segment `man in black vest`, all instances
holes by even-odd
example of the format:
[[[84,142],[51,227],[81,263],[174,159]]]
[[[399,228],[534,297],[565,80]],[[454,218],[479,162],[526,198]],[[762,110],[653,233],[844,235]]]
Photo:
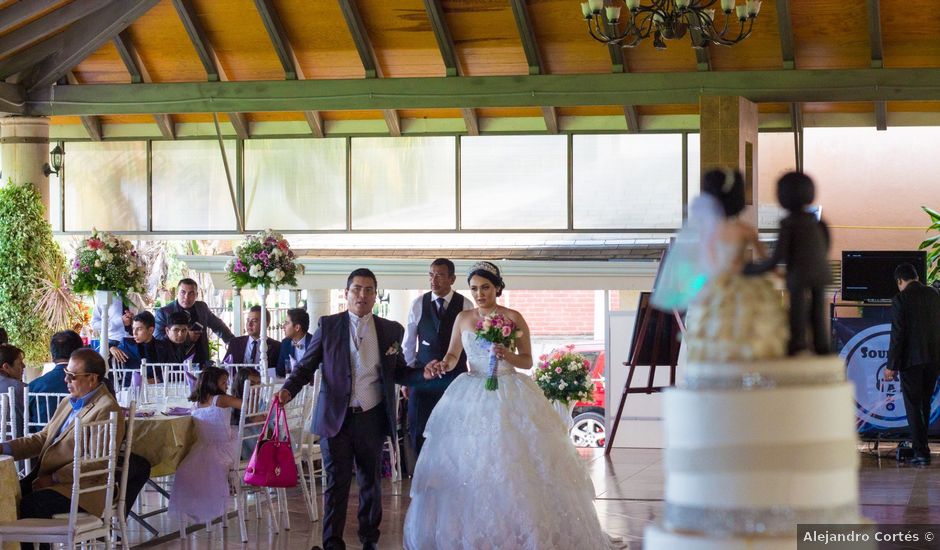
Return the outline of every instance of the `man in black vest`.
[[[428,362],[442,359],[447,351],[456,317],[461,311],[473,308],[472,301],[453,291],[455,280],[455,267],[452,261],[439,257],[431,263],[429,274],[431,291],[422,295],[412,303],[403,340],[403,350],[406,361],[410,367],[423,369]],[[429,416],[451,382],[460,374],[467,371],[466,356],[462,353],[455,369],[439,379],[432,379],[409,389],[408,417],[411,443],[418,456],[424,443],[423,433]]]

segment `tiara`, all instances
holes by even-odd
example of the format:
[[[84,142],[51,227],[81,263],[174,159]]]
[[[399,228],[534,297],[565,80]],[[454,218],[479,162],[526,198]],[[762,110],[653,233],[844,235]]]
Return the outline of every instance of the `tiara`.
[[[480,261],[472,265],[468,273],[471,274],[475,272],[480,270],[488,272],[499,278],[500,274],[498,268],[493,264],[489,262],[484,261]]]

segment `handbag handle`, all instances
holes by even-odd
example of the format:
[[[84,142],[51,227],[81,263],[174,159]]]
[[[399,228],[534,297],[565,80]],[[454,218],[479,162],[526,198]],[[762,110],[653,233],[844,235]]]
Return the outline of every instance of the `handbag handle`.
[[[258,442],[265,441],[268,437],[269,428],[270,424],[271,416],[280,405],[279,400],[274,397],[270,406],[263,425],[263,429],[259,437]],[[277,413],[275,416],[275,429],[279,415]],[[275,432],[275,437],[277,437],[277,432]]]
[[[274,441],[281,442],[280,431],[281,420],[283,420],[286,436],[285,442],[289,445],[291,444],[291,439],[288,426],[287,416],[283,406],[275,397],[272,402],[267,415],[264,426],[264,431],[258,441],[265,440],[269,434],[271,415],[273,412],[275,414],[274,423]]]

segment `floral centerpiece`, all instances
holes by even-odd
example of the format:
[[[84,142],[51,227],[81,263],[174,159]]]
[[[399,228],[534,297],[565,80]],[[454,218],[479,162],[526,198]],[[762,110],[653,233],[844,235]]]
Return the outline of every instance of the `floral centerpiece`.
[[[130,241],[120,239],[109,233],[93,230],[91,235],[81,243],[71,264],[71,283],[73,291],[77,293],[91,293],[98,290],[118,292],[125,300],[130,292],[144,292],[147,268]]]
[[[235,288],[243,288],[255,286],[278,286],[282,285],[293,286],[297,284],[296,275],[303,273],[303,266],[295,262],[295,256],[288,243],[282,234],[267,230],[251,236],[234,249],[235,256],[226,264],[226,271]]]
[[[488,375],[485,384],[486,390],[494,391],[499,388],[496,374],[498,359],[495,354],[495,345],[501,344],[511,350],[515,348],[515,340],[522,336],[522,331],[516,329],[515,323],[504,315],[494,312],[481,319],[476,323],[475,332],[477,338],[485,341],[490,342],[490,351]]]
[[[575,403],[579,401],[590,401],[593,397],[594,384],[590,374],[591,363],[583,355],[573,352],[573,346],[568,346],[561,350],[557,350],[547,355],[542,355],[537,366],[532,375],[535,381],[547,398],[564,404]]]

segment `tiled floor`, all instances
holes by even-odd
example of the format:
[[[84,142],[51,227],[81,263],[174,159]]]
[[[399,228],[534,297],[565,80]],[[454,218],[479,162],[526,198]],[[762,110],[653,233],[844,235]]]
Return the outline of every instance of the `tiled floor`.
[[[596,506],[602,524],[609,533],[623,538],[631,550],[642,548],[643,528],[660,517],[663,506],[663,487],[662,452],[657,449],[617,449],[608,457],[588,451],[582,453],[592,474],[597,494]],[[934,467],[914,468],[896,464],[886,449],[887,458],[880,458],[860,446],[862,457],[860,502],[863,515],[880,523],[940,523],[940,458]],[[190,533],[186,542],[173,535],[162,542],[154,541],[132,525],[131,542],[141,548],[181,549],[268,548],[272,550],[305,549],[320,543],[320,522],[308,522],[299,490],[290,493],[289,502],[292,530],[273,534],[265,518],[258,522],[251,513],[249,524],[249,543],[241,545],[236,520],[230,520],[228,529],[222,530],[216,526],[209,534],[203,528]],[[380,548],[394,550],[401,549],[401,532],[408,501],[408,480],[401,483],[386,483],[383,497],[384,512]],[[352,496],[346,532],[347,545],[351,550],[360,548],[355,535],[355,508],[356,498]],[[163,532],[177,527],[158,515],[155,522]]]

